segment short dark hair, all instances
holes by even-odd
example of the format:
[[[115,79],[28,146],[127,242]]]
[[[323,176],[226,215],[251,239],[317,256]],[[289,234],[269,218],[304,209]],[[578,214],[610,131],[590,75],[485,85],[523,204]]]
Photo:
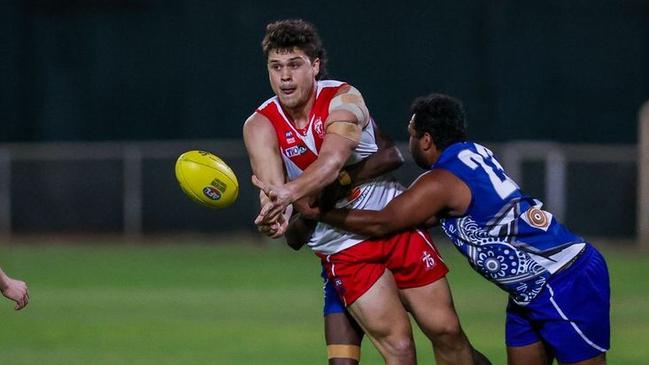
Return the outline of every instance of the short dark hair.
[[[465,114],[462,104],[459,100],[444,94],[433,93],[427,96],[419,97],[414,101],[411,107],[411,111],[414,115],[414,129],[418,137],[420,137],[427,132],[431,135],[436,146],[440,151],[452,144],[458,142],[467,140],[465,128]]]
[[[261,45],[266,59],[272,50],[284,50],[289,51],[295,48],[302,50],[313,62],[317,57],[320,61],[320,71],[316,78],[319,80],[326,78],[326,64],[327,62],[326,51],[322,43],[321,39],[313,25],[301,19],[290,19],[276,21],[266,26],[266,32]]]

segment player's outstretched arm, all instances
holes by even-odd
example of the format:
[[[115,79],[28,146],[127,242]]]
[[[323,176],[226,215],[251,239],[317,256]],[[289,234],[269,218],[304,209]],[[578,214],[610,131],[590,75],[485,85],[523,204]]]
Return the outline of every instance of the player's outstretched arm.
[[[29,299],[29,295],[27,286],[25,282],[20,280],[14,279],[6,275],[2,269],[0,269],[0,290],[5,297],[15,302],[16,304],[15,309],[19,310],[23,308],[28,305]]]
[[[442,170],[433,170],[423,174],[403,193],[394,199],[381,211],[359,210],[334,210],[322,213],[317,219],[339,228],[368,236],[377,237],[426,224],[442,212],[451,216],[460,215],[466,210],[471,200],[471,194],[469,188],[459,179],[448,171]]]
[[[273,182],[270,184],[283,184],[285,180],[283,162],[279,153],[278,141],[274,129],[269,121],[262,114],[254,113],[245,121],[243,129],[244,142],[247,150],[253,174],[260,177],[265,181]],[[284,215],[279,215],[274,220],[266,222],[262,224],[257,224],[259,230],[266,235],[272,238],[278,238],[285,232],[288,226],[288,218],[291,212],[287,212],[288,217]],[[264,191],[260,191],[260,204],[262,207],[270,201]]]

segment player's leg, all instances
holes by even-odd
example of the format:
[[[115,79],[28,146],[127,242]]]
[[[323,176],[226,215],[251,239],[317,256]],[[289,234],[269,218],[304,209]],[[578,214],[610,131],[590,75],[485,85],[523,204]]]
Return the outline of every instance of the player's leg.
[[[384,358],[386,364],[416,364],[416,356],[409,317],[400,299],[394,278],[386,268],[384,262],[385,253],[384,242],[380,240],[369,240],[358,244],[332,255],[320,255],[326,268],[330,281],[334,284],[338,294],[347,308]]]
[[[540,341],[530,345],[515,347],[508,347],[507,349],[508,365],[551,365],[554,359],[554,358],[548,354],[550,353],[544,343]],[[560,365],[606,365],[606,354],[602,353],[596,357],[577,362],[566,362],[558,361]]]
[[[559,361],[559,365],[606,365],[606,353],[603,353],[593,358],[582,361],[576,362],[571,362],[571,363]]]
[[[432,283],[421,287],[401,290],[402,300],[412,314],[418,325],[432,343],[437,364],[473,364],[473,350],[460,325],[459,320],[454,308],[449,287],[446,279],[442,278]]]
[[[449,287],[445,275],[448,271],[427,233],[420,231],[409,231],[392,237],[389,242],[390,252],[387,263],[388,268],[393,272],[403,302],[411,313],[421,329],[432,342],[437,364],[473,364],[475,359],[480,364],[489,363],[482,354],[475,352],[475,356],[472,348],[460,325],[458,317],[455,311]]]
[[[322,275],[324,280],[324,316],[325,338],[327,346],[328,361],[329,365],[357,365],[360,360],[361,343],[363,335],[363,331],[347,311],[337,294],[333,284],[328,280],[326,272],[323,267]]]
[[[551,365],[554,359],[554,355],[551,348],[543,342],[539,330],[540,324],[532,318],[530,307],[518,305],[510,299],[506,311],[505,338],[506,336],[508,365]]]
[[[361,342],[363,335],[363,331],[347,311],[333,313],[325,316],[325,338],[326,340],[329,365],[357,365],[360,361]]]
[[[508,365],[551,365],[553,361],[553,357],[549,355],[545,345],[542,341],[536,341],[538,342],[523,346],[508,346],[507,351]]]
[[[349,311],[355,318],[381,354],[388,365],[395,364],[401,365],[416,364],[416,357],[414,341],[408,315],[399,298],[397,287],[392,276],[389,271],[385,270],[382,276],[361,296],[348,307]]]

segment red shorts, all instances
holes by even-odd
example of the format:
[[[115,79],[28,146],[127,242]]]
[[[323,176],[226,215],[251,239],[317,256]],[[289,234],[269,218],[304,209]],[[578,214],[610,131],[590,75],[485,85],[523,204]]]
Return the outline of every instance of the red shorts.
[[[369,239],[332,255],[324,255],[316,253],[321,259],[329,278],[333,283],[345,306],[349,306],[373,286],[376,281],[383,275],[385,269],[389,269],[392,273],[399,289],[419,287],[427,285],[445,276],[448,271],[430,237],[428,233],[420,230],[413,230],[378,239]]]

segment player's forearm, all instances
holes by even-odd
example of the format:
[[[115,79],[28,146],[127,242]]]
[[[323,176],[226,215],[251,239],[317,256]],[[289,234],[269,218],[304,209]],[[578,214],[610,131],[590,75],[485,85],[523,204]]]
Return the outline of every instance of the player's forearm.
[[[352,167],[347,169],[352,181],[355,185],[390,172],[399,168],[405,162],[399,150],[395,145],[378,151],[362,162]]]
[[[9,278],[4,272],[1,268],[0,270],[0,290],[4,291],[7,288],[9,284]]]
[[[285,234],[285,238],[288,246],[295,250],[298,250],[306,244],[312,234],[316,224],[316,221],[308,220],[302,217],[301,214],[295,214],[291,219],[287,230]]]
[[[364,210],[334,209],[323,213],[319,218],[319,220],[332,226],[351,232],[372,237],[381,237],[395,232],[399,229],[393,225],[380,211]]]
[[[344,166],[344,161],[333,159],[321,159],[319,158],[305,170],[305,172],[297,179],[290,182],[285,185],[286,189],[290,190],[292,199],[291,201],[297,200],[305,196],[320,192],[323,188],[337,180],[340,171]]]

